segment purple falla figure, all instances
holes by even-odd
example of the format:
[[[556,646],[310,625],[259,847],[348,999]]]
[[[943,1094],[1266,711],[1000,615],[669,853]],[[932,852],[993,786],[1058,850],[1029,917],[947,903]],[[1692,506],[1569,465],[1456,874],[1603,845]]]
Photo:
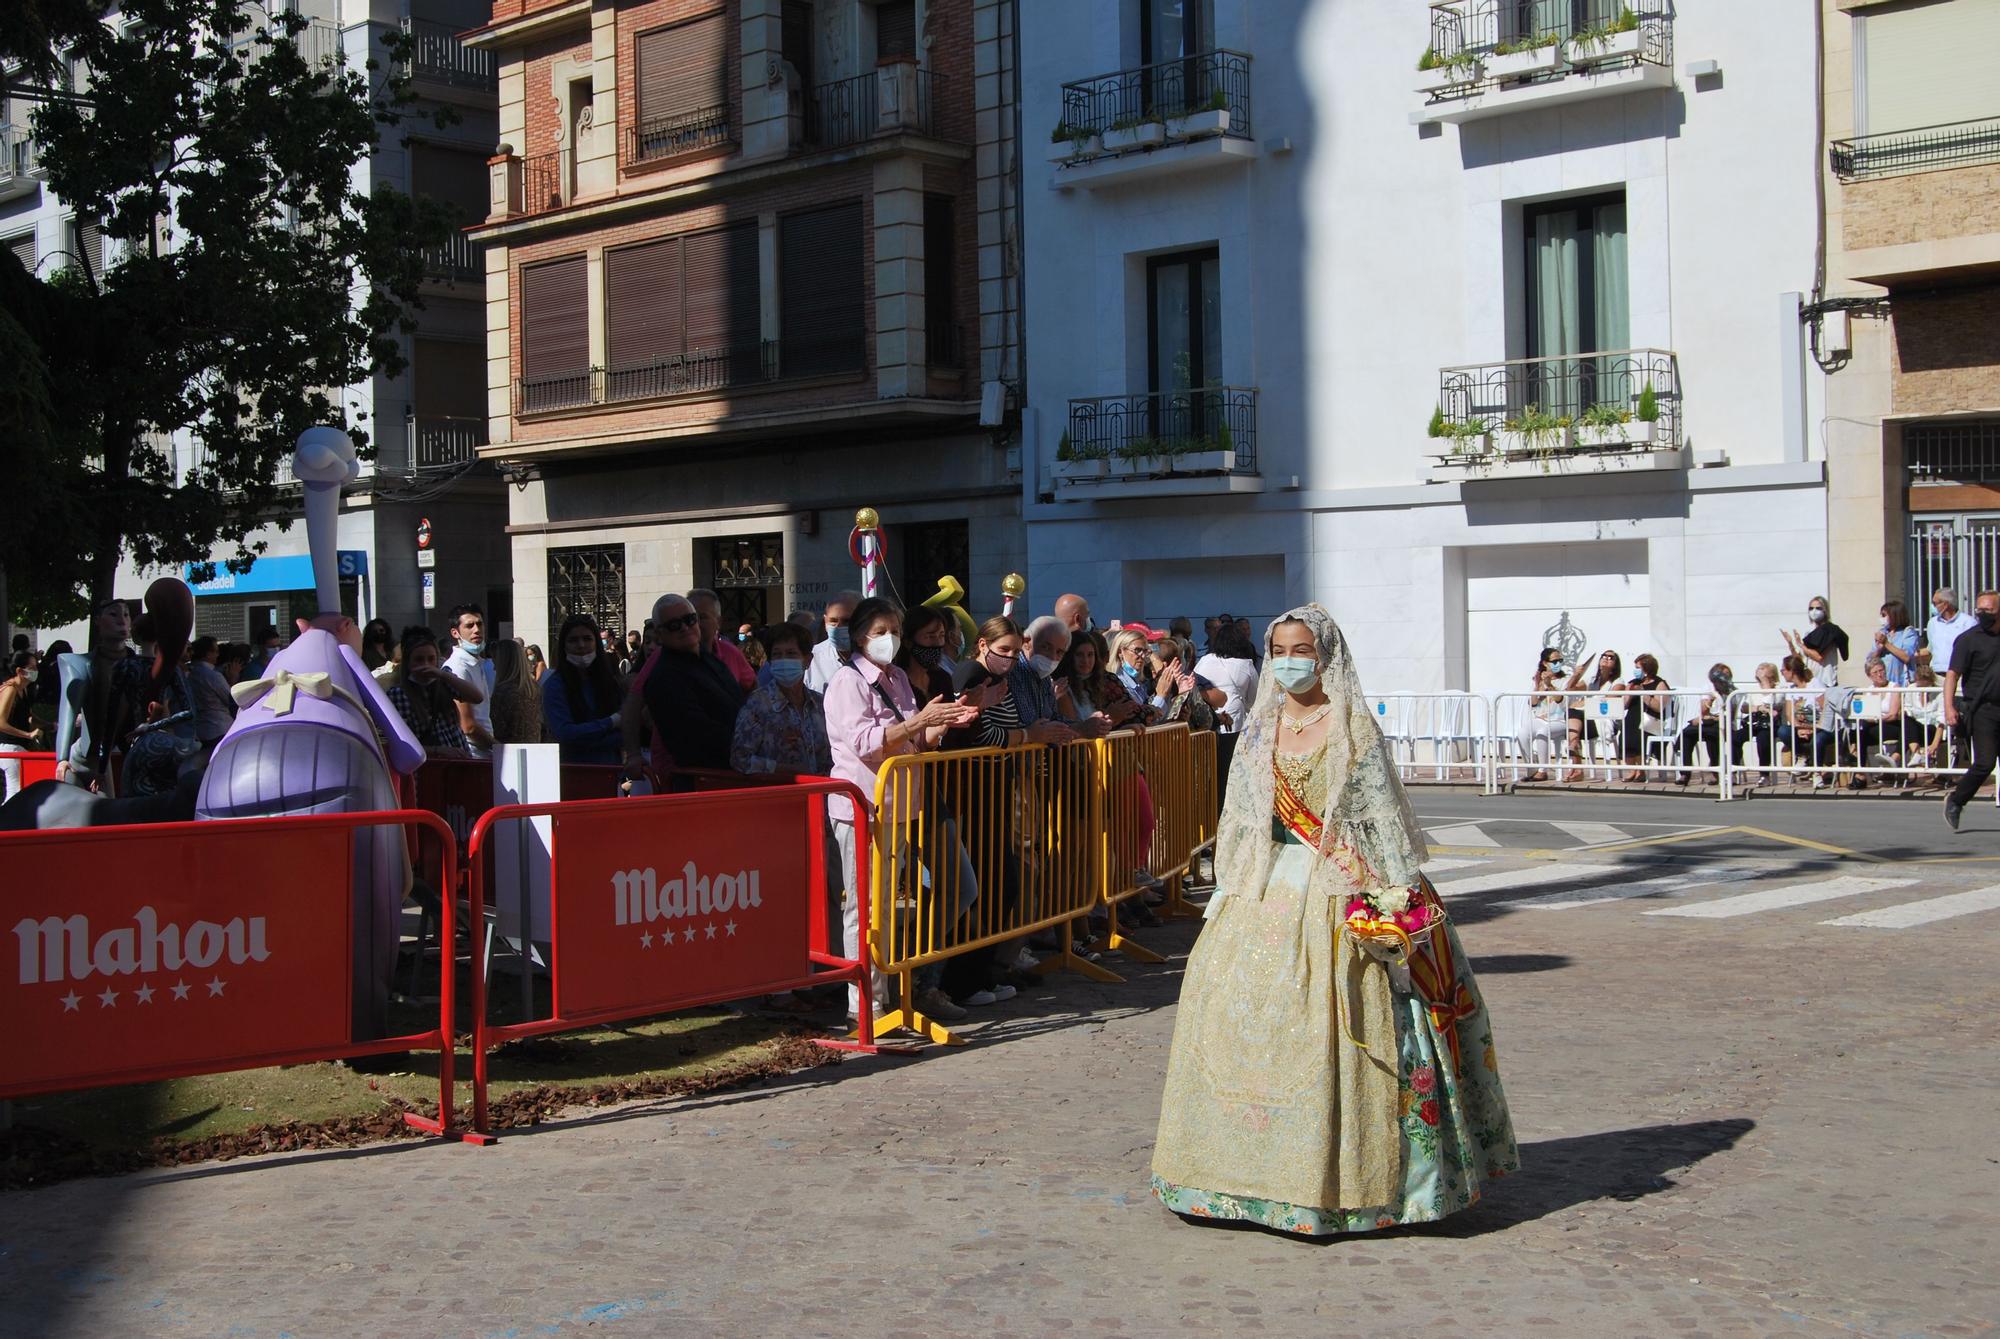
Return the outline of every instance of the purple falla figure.
[[[383,811],[399,808],[394,774],[413,772],[425,751],[361,662],[359,629],[344,615],[332,613],[299,623],[299,637],[272,659],[262,678],[233,688],[240,712],[212,755],[197,799],[196,818],[217,819]],[[387,999],[399,940],[401,907],[411,882],[404,831],[396,826],[378,826],[355,833],[354,946],[354,1022],[356,1038],[385,1035]],[[341,484],[359,473],[352,442],[336,428],[313,428],[301,436],[294,473],[305,486],[308,535],[322,610],[339,610],[334,526]]]

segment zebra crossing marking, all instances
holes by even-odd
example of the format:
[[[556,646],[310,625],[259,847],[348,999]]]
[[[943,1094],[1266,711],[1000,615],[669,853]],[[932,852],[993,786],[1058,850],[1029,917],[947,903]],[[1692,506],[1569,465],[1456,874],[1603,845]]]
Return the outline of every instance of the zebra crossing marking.
[[[1502,843],[1485,833],[1477,823],[1461,823],[1425,829],[1428,839],[1437,845],[1500,848]]]
[[[1844,877],[1761,890],[1694,905],[1655,909],[1641,913],[1650,916],[1671,916],[1706,919],[1725,919],[1796,906],[1800,906],[1912,885],[1917,880]]]
[[[1452,880],[1437,886],[1440,896],[1447,899],[1479,893],[1495,892],[1532,885],[1541,885],[1609,873],[1607,867],[1596,865],[1566,865],[1556,864],[1501,871]]]
[[[1825,925],[1891,929],[1906,929],[1960,916],[2000,908],[2000,885],[1982,888],[1854,914],[1821,922]]]
[[[1672,896],[1695,888],[1746,882],[1764,876],[1765,871],[1736,866],[1698,866],[1652,876],[1604,888],[1566,890],[1503,903],[1506,907],[1533,910],[1563,910],[1642,897]]]

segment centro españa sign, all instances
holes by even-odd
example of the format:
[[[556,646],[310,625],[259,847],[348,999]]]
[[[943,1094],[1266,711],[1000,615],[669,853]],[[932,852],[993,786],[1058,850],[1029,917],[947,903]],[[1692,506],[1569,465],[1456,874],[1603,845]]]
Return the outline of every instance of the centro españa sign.
[[[566,1017],[627,1008],[653,1001],[732,991],[809,972],[807,823],[770,805],[745,814],[714,807],[653,815],[642,825],[615,807],[593,813],[556,814],[552,832],[554,965],[558,1008]]]

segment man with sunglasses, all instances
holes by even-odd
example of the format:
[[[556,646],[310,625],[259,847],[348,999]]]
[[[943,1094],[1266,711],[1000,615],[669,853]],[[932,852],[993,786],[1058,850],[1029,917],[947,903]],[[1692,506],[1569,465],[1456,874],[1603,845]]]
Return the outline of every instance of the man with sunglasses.
[[[651,719],[654,769],[664,772],[671,767],[729,770],[736,718],[746,696],[734,673],[704,643],[700,617],[693,604],[682,596],[669,594],[655,602],[652,615],[660,646],[644,669],[634,677],[621,718],[627,774],[638,775],[645,763],[639,747],[646,737],[644,720]]]
[[[1995,769],[1996,749],[2000,749],[2000,591],[1986,590],[1976,596],[1974,612],[1976,627],[1957,635],[1942,691],[1945,722],[1954,729],[1964,727],[1972,738],[1972,756],[1967,768],[1945,802],[1944,816],[1948,826],[1957,831],[1962,811]]]

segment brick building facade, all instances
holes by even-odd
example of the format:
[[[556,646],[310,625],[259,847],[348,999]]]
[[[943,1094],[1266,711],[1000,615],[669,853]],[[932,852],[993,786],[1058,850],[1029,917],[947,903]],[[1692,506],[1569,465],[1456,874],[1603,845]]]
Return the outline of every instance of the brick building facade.
[[[857,582],[846,544],[855,509],[873,505],[888,526],[889,574],[907,601],[924,598],[949,574],[975,591],[974,607],[998,606],[1000,576],[1024,565],[1018,477],[1019,286],[1012,0],[498,0],[492,22],[466,39],[496,53],[500,68],[499,148],[490,163],[491,213],[475,235],[486,244],[489,456],[508,472],[517,632],[543,645],[569,611],[636,628],[660,593],[715,586],[731,622],[771,622]]]
[[[2000,87],[1977,64],[2000,31],[2000,8],[1977,0],[1946,0],[1922,5],[1825,0],[1822,7],[1826,138],[1825,298],[1814,321],[1814,346],[1827,377],[1830,599],[1848,628],[1871,627],[1884,598],[1905,598],[1920,623],[1933,589],[1953,586],[1967,607],[1976,589],[2000,585]]]

